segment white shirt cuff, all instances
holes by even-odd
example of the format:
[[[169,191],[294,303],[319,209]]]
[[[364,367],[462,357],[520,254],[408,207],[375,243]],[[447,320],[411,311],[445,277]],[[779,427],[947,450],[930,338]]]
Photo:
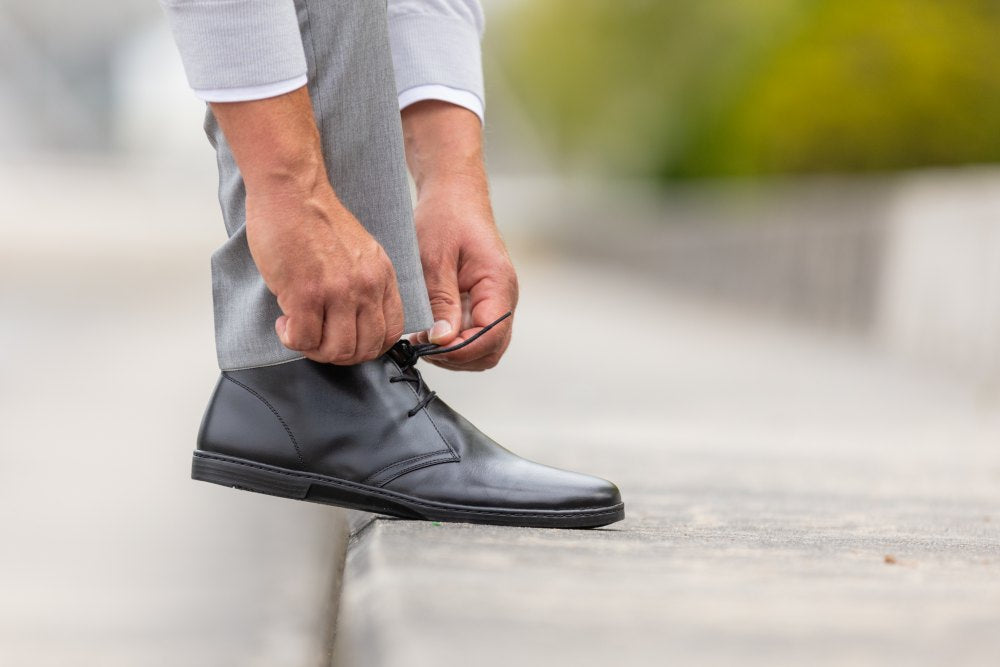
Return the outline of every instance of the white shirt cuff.
[[[304,74],[294,78],[265,84],[243,87],[216,89],[194,89],[195,95],[205,102],[234,102],[258,100],[278,96],[295,90],[307,84],[307,76]]]
[[[466,108],[476,114],[484,124],[484,105],[480,97],[469,91],[438,84],[425,84],[412,87],[403,91],[398,94],[399,110],[420,101],[427,100],[440,100]]]

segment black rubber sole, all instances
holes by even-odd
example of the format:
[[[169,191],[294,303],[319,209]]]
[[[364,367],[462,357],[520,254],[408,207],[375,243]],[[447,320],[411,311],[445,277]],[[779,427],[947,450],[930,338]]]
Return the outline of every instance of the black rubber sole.
[[[571,510],[507,510],[500,508],[474,507],[441,503],[419,499],[387,490],[322,475],[291,470],[215,453],[196,451],[193,457],[191,478],[234,488],[281,497],[315,502],[410,519],[531,527],[566,528],[594,528],[624,519],[624,503],[608,507]]]

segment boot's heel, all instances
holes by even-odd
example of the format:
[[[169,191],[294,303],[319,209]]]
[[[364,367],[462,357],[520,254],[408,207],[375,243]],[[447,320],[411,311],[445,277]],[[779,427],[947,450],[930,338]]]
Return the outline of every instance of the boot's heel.
[[[196,451],[193,456],[191,477],[195,480],[209,482],[233,488],[300,500],[305,499],[309,492],[311,485],[309,481],[271,467],[232,457]]]

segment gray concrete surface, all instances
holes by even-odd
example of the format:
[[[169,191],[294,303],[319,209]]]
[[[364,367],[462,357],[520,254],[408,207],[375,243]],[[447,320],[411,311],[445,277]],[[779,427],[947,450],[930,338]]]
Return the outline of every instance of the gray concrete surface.
[[[689,302],[628,275],[521,251],[523,301],[509,358],[492,373],[470,376],[425,371],[433,388],[500,442],[533,459],[599,474],[619,482],[627,504],[627,521],[594,531],[554,531],[356,518],[358,524],[348,552],[334,664],[371,666],[492,665],[994,665],[1000,662],[1000,408],[995,400],[950,379],[905,367],[849,340],[801,332]]]
[[[44,160],[0,167],[0,619],[0,665],[12,667],[66,666],[127,667],[314,666],[326,662],[336,597],[333,593],[344,546],[343,515],[330,508],[275,499],[190,481],[190,457],[201,415],[217,376],[212,340],[208,255],[222,234],[210,173],[191,179],[166,166]]]

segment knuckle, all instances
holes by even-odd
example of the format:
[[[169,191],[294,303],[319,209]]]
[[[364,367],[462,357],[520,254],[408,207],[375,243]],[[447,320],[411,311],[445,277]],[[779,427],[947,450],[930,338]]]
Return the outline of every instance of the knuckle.
[[[296,287],[295,294],[292,300],[299,307],[308,309],[320,305],[324,302],[326,291],[323,285],[320,281],[311,280],[301,284]]]
[[[454,307],[458,305],[457,294],[453,294],[450,290],[439,288],[428,288],[428,296],[432,305]]]
[[[387,298],[383,300],[383,307],[386,320],[390,322],[394,322],[398,320],[401,326],[404,318],[404,313],[401,295],[396,287],[395,281],[391,284],[392,288],[388,292]]]
[[[348,347],[343,345],[330,352],[333,360],[331,363],[343,365],[348,365],[354,362],[354,361],[357,356],[358,351],[354,346]]]
[[[387,281],[395,282],[397,278],[395,268],[391,261],[388,257],[384,255],[385,260],[382,266],[382,270],[381,272]]]
[[[288,342],[288,348],[298,351],[310,351],[315,349],[318,345],[318,337],[307,331],[299,331],[291,336]]]
[[[354,355],[354,349],[343,344],[343,342],[333,341],[326,341],[323,346],[321,352],[324,358],[325,363],[338,364],[343,364],[350,360]]]
[[[519,284],[517,275],[513,271],[512,266],[509,271],[503,274],[502,283],[506,289],[512,293],[516,299],[519,289]]]
[[[379,265],[383,271],[395,271],[392,262],[387,253],[381,245],[376,244],[376,260],[375,264]]]
[[[330,283],[330,292],[339,296],[350,293],[352,291],[354,284],[347,276],[341,275],[332,279]]]
[[[397,341],[402,338],[405,332],[403,324],[399,323],[398,325],[394,325],[386,328],[384,340],[390,345],[394,344]]]
[[[360,291],[367,293],[373,292],[377,290],[381,291],[383,280],[379,272],[372,268],[367,268],[359,270],[355,278],[356,284]]]

